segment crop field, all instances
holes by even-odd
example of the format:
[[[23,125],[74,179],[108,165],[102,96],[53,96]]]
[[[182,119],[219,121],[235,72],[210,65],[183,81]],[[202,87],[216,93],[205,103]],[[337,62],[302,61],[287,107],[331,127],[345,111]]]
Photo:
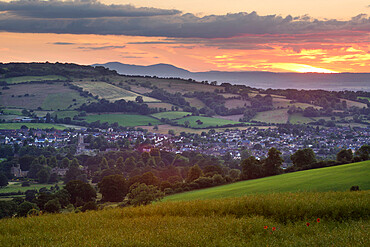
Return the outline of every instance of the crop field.
[[[160,121],[152,117],[143,115],[125,114],[101,114],[99,115],[89,115],[85,117],[82,118],[86,120],[86,121],[90,123],[92,122],[99,121],[102,123],[107,122],[111,124],[117,122],[120,126],[127,127],[133,127],[141,125],[150,125],[148,124],[156,125],[161,123]]]
[[[58,93],[48,94],[42,105],[42,109],[51,110],[75,109],[81,106],[82,104],[96,101],[95,99],[91,98],[87,98],[81,97],[79,93],[75,91],[67,93]]]
[[[158,119],[164,118],[171,119],[179,119],[189,115],[191,115],[191,113],[187,112],[176,111],[172,111],[170,112],[163,112],[152,114],[152,116]]]
[[[276,109],[278,110],[274,110],[262,112],[258,112],[257,115],[251,120],[258,121],[268,123],[287,123],[287,122],[289,118],[289,114],[287,113],[287,109]]]
[[[197,200],[202,199],[210,199],[230,197],[238,197],[246,195],[255,194],[277,193],[284,192],[297,192],[312,191],[316,192],[337,191],[348,191],[352,185],[358,185],[361,190],[370,190],[370,161],[366,161],[362,162],[330,167],[303,171],[285,174],[269,177],[244,181],[226,185],[205,189],[176,194],[169,196],[163,200],[167,201]]]
[[[217,127],[223,127],[221,126],[232,124],[230,125],[237,124],[241,124],[241,122],[234,121],[223,119],[206,117],[194,116],[189,116],[191,117],[187,117],[177,120],[177,123],[183,124],[186,122],[184,121],[189,121],[190,127],[193,128],[198,128]],[[195,121],[199,120],[204,123],[200,124],[199,124]]]
[[[316,121],[315,120],[307,117],[305,117],[300,113],[293,113],[295,114],[290,114],[289,117],[289,122],[293,124],[306,124],[312,122]]]
[[[343,100],[347,102],[347,107],[351,107],[353,106],[361,108],[365,107],[366,109],[367,105],[368,104],[366,104],[359,102],[348,100]]]
[[[136,97],[138,96],[142,96],[145,103],[146,102],[160,102],[159,100],[149,97],[138,94],[124,89],[117,86],[112,85],[105,82],[96,82],[86,81],[82,82],[78,81],[76,81],[72,83],[83,88],[83,90],[90,92],[92,95],[97,96],[100,98],[104,98],[110,101],[116,101],[122,99],[126,100],[127,101],[135,101]]]
[[[53,128],[59,130],[63,130],[67,128],[65,125],[59,124],[41,123],[0,123],[0,129],[20,129],[22,125],[29,127],[27,128],[42,129],[49,129]]]
[[[250,106],[251,105],[250,101],[243,100],[237,99],[230,99],[225,101],[225,107],[229,109],[236,108],[240,107],[243,108],[247,106]]]
[[[39,107],[44,107],[49,110],[52,109],[65,109],[70,105],[76,103],[80,104],[87,101],[87,99],[80,96],[76,91],[69,88],[61,83],[56,83],[45,86],[44,84],[17,84],[9,86],[11,88],[7,90],[2,90],[2,95],[0,98],[0,104],[8,107],[12,107],[30,109],[35,109]],[[71,101],[76,98],[76,102]]]
[[[243,117],[243,114],[237,114],[237,115],[221,116],[215,115],[217,116],[212,116],[215,118],[224,119],[234,121],[239,121],[239,119]]]
[[[370,208],[369,191],[363,192],[311,193],[279,194],[252,196],[239,198],[184,202],[167,202],[141,207],[116,208],[82,213],[48,214],[24,218],[1,219],[0,228],[0,246],[6,246],[167,246],[275,246],[325,246],[329,244],[333,246],[370,246],[370,235],[368,230],[370,226],[369,214]]]
[[[56,75],[48,75],[46,76],[25,76],[13,77],[2,79],[5,81],[9,84],[14,84],[26,82],[33,81],[43,81],[62,80],[66,80],[66,78],[62,76]]]

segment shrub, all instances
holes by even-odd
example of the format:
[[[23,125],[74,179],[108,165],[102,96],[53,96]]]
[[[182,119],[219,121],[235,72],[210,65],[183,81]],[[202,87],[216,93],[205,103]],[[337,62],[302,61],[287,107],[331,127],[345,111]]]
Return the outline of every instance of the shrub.
[[[356,186],[351,186],[350,191],[360,191],[360,190],[359,186],[355,185]]]
[[[61,206],[58,199],[56,198],[57,199],[50,200],[44,205],[44,209],[46,212],[53,213],[59,213],[61,208]]]
[[[86,203],[82,206],[81,211],[84,212],[88,210],[97,210],[97,206],[95,202],[94,201],[90,201]]]
[[[22,182],[21,186],[24,187],[29,187],[30,186],[30,182],[29,181],[26,181]]]

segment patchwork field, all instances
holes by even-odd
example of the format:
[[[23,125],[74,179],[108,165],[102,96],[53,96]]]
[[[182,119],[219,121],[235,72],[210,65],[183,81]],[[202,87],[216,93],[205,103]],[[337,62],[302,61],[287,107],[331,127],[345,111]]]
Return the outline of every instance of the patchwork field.
[[[52,114],[53,117],[57,116],[58,118],[59,119],[69,117],[72,119],[74,119],[72,118],[80,113],[77,111],[57,111]]]
[[[127,127],[133,127],[141,125],[156,125],[161,123],[160,121],[152,117],[143,115],[125,114],[102,114],[98,115],[89,115],[82,118],[85,120],[89,123],[99,121],[102,123],[107,122],[111,124],[117,122],[120,126]]]
[[[151,132],[153,132],[163,134],[168,134],[169,129],[170,130],[173,130],[177,136],[179,134],[182,132],[191,133],[201,134],[204,131],[208,132],[208,129],[195,129],[187,128],[180,126],[173,126],[165,124],[164,124],[157,125],[158,129],[156,130],[154,130],[154,126],[136,126],[139,128],[145,129]]]
[[[239,119],[243,117],[243,114],[237,114],[237,115],[221,116],[215,115],[217,116],[212,116],[215,118],[224,119],[234,121],[239,121]]]
[[[296,192],[311,191],[315,192],[338,191],[348,191],[352,185],[358,185],[361,190],[370,190],[370,161],[349,164],[325,168],[316,169],[285,174],[269,177],[244,181],[226,185],[172,195],[164,198],[164,201],[184,201],[191,200],[210,199],[232,197],[238,197],[253,194],[280,193],[281,192]]]
[[[136,97],[138,96],[142,96],[145,103],[146,102],[160,102],[159,100],[149,97],[138,94],[124,89],[117,86],[112,85],[105,82],[78,81],[74,81],[73,84],[83,88],[83,90],[90,92],[92,95],[97,96],[100,98],[104,98],[110,101],[114,101],[118,100],[123,99],[127,101],[135,101]]]
[[[172,109],[173,106],[174,108],[174,105],[168,103],[160,102],[162,103],[157,103],[145,102],[145,104],[147,104],[149,108],[164,108],[168,111],[171,111]]]
[[[185,98],[188,103],[189,101],[189,103],[191,107],[195,107],[199,109],[204,107],[206,106],[202,101],[197,98]]]
[[[6,90],[1,90],[2,94],[0,98],[0,104],[9,107],[23,108],[30,109],[35,109],[39,107],[44,107],[49,110],[66,109],[72,104],[76,103],[77,105],[72,106],[72,108],[77,107],[81,104],[93,99],[81,97],[76,91],[69,88],[61,83],[56,83],[45,86],[44,84],[17,84],[9,86],[10,89]],[[77,99],[74,103],[73,99]]]
[[[250,101],[235,99],[228,99],[230,100],[226,100],[225,104],[225,108],[226,107],[229,109],[241,107],[242,108],[248,106],[252,105],[251,104]]]
[[[241,124],[241,122],[227,120],[225,119],[213,118],[207,117],[193,116],[189,116],[191,117],[186,117],[178,120],[175,122],[182,124],[183,124],[187,121],[189,121],[189,127],[194,128],[198,128],[217,127],[221,127],[225,125],[230,125]],[[199,124],[195,121],[199,120],[203,123],[201,124]]]
[[[191,113],[187,112],[176,111],[173,111],[169,112],[163,112],[152,114],[153,117],[159,119],[163,118],[172,119],[177,119],[182,118],[188,115],[191,115]]]
[[[67,128],[65,125],[59,124],[40,123],[0,123],[0,129],[20,129],[22,125],[29,127],[27,128],[42,129],[48,129],[55,128],[53,129],[63,130]]]
[[[34,217],[2,219],[0,226],[0,246],[6,246],[222,246],[325,246],[329,244],[333,246],[370,246],[370,235],[368,230],[370,226],[369,213],[370,209],[369,192],[339,192],[337,193],[305,193],[250,196],[241,198],[183,202],[165,202],[143,207],[118,208],[81,213],[49,214]]]
[[[367,105],[367,104],[362,103],[354,101],[348,100],[343,100],[347,102],[347,107],[351,107],[353,106],[361,108],[365,107],[366,109]]]
[[[5,78],[1,80],[3,80],[7,82],[9,84],[14,84],[26,82],[35,81],[45,81],[62,80],[66,80],[67,78],[62,76],[56,75],[49,75],[45,76],[24,76]]]
[[[262,112],[258,112],[257,115],[251,120],[258,121],[268,123],[287,123],[287,122],[289,118],[289,114],[286,112],[289,110],[285,109],[276,109],[278,110],[274,110]]]
[[[5,187],[1,187],[0,189],[0,193],[5,193],[16,192],[21,191],[19,192],[24,192],[28,190],[38,190],[44,187],[51,189],[49,188],[56,185],[54,184],[45,184],[31,183],[31,185],[27,187],[23,187],[21,186],[22,182],[9,182],[9,185]],[[58,186],[63,187],[63,184],[61,183],[60,182]]]

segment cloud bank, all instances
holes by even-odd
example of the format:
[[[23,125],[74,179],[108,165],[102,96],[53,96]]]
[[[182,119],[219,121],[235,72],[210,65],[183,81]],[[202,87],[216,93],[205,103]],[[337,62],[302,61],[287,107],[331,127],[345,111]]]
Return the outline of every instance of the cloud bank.
[[[308,16],[295,17],[289,16],[285,17],[274,15],[260,16],[256,12],[221,15],[213,15],[198,17],[192,14],[183,14],[177,10],[171,10],[151,8],[139,8],[129,5],[106,5],[92,0],[64,1],[53,0],[49,1],[30,0],[8,2],[0,2],[0,30],[10,32],[39,33],[117,35],[148,36],[178,38],[204,38],[208,39],[221,38],[228,38],[252,35],[276,35],[287,34],[301,35],[313,33],[339,32],[349,30],[353,32],[370,33],[370,19],[366,14],[359,15],[347,21],[331,20],[321,20],[313,19]]]

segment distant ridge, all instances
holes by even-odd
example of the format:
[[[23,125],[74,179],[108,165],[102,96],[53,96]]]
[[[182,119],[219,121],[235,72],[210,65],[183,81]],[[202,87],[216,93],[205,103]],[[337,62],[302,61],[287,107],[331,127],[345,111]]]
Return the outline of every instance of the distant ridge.
[[[200,81],[216,81],[220,83],[228,82],[234,84],[240,84],[260,88],[279,88],[284,89],[288,88],[303,89],[319,89],[339,91],[341,90],[366,91],[370,91],[370,73],[285,73],[281,73],[257,71],[249,71],[233,72],[219,71],[193,72],[168,64],[157,64],[146,66],[126,64],[118,62],[110,62],[103,64],[94,64],[91,66],[103,66],[112,70],[116,70],[119,74],[130,75],[169,77],[176,77],[186,79],[191,78]]]

